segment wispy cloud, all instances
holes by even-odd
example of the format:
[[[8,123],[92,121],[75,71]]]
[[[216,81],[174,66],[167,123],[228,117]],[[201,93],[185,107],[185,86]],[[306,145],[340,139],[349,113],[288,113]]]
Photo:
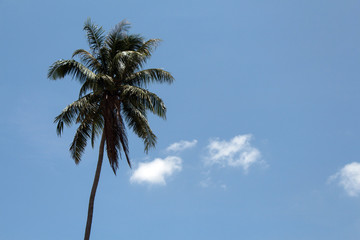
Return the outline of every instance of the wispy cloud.
[[[207,147],[208,151],[208,155],[205,159],[205,165],[211,165],[218,164],[223,166],[238,167],[242,167],[246,173],[251,165],[260,161],[261,155],[260,151],[251,145],[250,142],[252,136],[249,134],[245,135],[240,135],[236,136],[229,141],[211,140]]]
[[[182,141],[177,142],[170,145],[166,150],[168,152],[179,152],[184,150],[190,148],[194,147],[197,143],[197,140],[189,141],[182,140]]]
[[[137,169],[135,170],[130,178],[130,183],[144,183],[162,185],[166,185],[166,178],[174,174],[174,173],[182,170],[182,159],[176,156],[169,156],[164,159],[158,158],[150,162],[140,163]]]
[[[227,185],[225,184],[221,181],[213,181],[212,177],[210,175],[210,171],[206,172],[204,172],[203,175],[205,175],[205,178],[199,182],[199,186],[203,188],[221,188],[223,190],[227,190]]]
[[[343,187],[347,194],[354,197],[359,195],[360,193],[360,163],[356,162],[351,163],[346,165],[335,174],[330,177],[329,180],[332,181],[337,181],[340,186]]]

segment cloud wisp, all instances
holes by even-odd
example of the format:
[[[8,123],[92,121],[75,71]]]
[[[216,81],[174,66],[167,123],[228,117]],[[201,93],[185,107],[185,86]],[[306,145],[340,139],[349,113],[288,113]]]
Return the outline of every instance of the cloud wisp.
[[[336,173],[329,178],[329,181],[336,181],[345,191],[349,196],[355,197],[359,195],[360,193],[360,163],[358,162],[353,162],[351,163],[346,165]]]
[[[250,141],[252,137],[249,133],[246,135],[240,135],[236,136],[229,141],[211,140],[207,147],[208,155],[205,159],[205,164],[209,166],[217,164],[222,166],[237,167],[241,167],[246,172],[254,163],[260,162],[261,154],[259,150],[252,146],[251,147]]]
[[[166,179],[172,175],[176,172],[182,171],[182,158],[175,156],[169,156],[163,159],[157,158],[150,162],[140,163],[137,169],[135,170],[130,178],[130,183],[147,183],[153,185],[166,185]]]
[[[169,152],[180,152],[193,147],[197,144],[198,141],[197,140],[189,141],[182,140],[178,142],[176,142],[172,144],[168,147],[167,147],[166,151]]]

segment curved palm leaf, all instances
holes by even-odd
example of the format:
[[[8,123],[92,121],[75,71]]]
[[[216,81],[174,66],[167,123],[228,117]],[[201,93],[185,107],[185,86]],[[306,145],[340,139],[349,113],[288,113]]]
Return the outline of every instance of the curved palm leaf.
[[[90,18],[88,18],[84,25],[84,28],[83,28],[87,33],[87,37],[89,45],[91,49],[94,53],[98,53],[100,50],[102,46],[105,39],[104,32],[105,34],[105,32],[102,27],[99,27],[93,23],[92,23]]]
[[[132,49],[127,47],[126,40],[128,38],[128,34],[127,33],[130,27],[130,23],[125,20],[123,20],[114,27],[109,33],[106,38],[105,43],[106,47],[110,50],[109,53],[110,58],[112,58],[116,55],[118,51],[128,50]]]
[[[94,115],[94,117],[91,126],[91,145],[94,149],[94,145],[96,137],[100,136],[102,133],[104,126],[104,122],[103,117],[101,114],[101,108],[99,108],[97,112]]]
[[[131,169],[131,164],[129,156],[128,138],[127,137],[125,126],[123,119],[120,112],[120,104],[117,104],[116,112],[117,116],[118,124],[120,132],[119,138],[121,143],[122,149],[125,154],[126,159],[129,166]]]
[[[137,51],[141,53],[146,55],[148,58],[150,57],[152,53],[162,40],[160,39],[151,39],[143,43],[143,44]]]
[[[124,103],[123,101],[123,107],[122,111],[129,126],[142,140],[143,138],[144,146],[145,146],[144,150],[147,154],[150,148],[155,147],[157,141],[157,137],[156,136],[152,131],[147,120],[146,115],[144,115],[142,111],[137,108],[129,101],[125,101]]]
[[[90,124],[89,124],[85,122],[81,123],[76,132],[72,143],[70,147],[70,151],[71,155],[77,165],[81,160],[81,157],[84,151],[87,144],[87,140],[90,136],[91,132],[91,128]]]
[[[63,130],[64,124],[69,127],[75,122],[79,122],[77,120],[80,116],[84,116],[94,111],[95,108],[97,108],[96,101],[99,97],[93,94],[89,94],[81,98],[64,108],[62,112],[55,118],[54,123],[57,123],[57,133],[59,136],[61,135]]]
[[[150,111],[158,116],[163,118],[166,119],[166,107],[161,98],[159,97],[155,94],[149,91],[135,86],[126,85],[122,87],[122,98],[124,99],[128,99],[132,102],[135,107],[139,106],[143,106],[145,110],[150,110]]]
[[[87,51],[83,49],[78,49],[73,53],[72,58],[79,55],[82,62],[95,73],[100,73],[102,70],[102,66],[100,62],[90,53]]]
[[[133,85],[141,87],[143,86],[147,86],[151,83],[155,82],[162,83],[166,83],[170,84],[173,83],[174,79],[172,75],[168,72],[164,70],[160,69],[146,69],[141,71],[134,73],[125,80],[125,84]]]
[[[48,78],[55,80],[60,78],[64,78],[66,75],[70,75],[81,83],[83,83],[88,79],[93,79],[97,76],[94,73],[82,64],[74,60],[58,60],[51,66],[50,67],[48,74]]]

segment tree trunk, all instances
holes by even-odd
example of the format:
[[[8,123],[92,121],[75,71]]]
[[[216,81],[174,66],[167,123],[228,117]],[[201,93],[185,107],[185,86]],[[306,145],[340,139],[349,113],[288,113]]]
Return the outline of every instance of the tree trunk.
[[[96,171],[92,188],[89,201],[88,212],[85,234],[84,240],[89,240],[90,236],[92,221],[93,214],[94,202],[96,192],[100,176],[102,166],[104,149],[105,141],[105,133],[103,132],[100,144],[99,151],[98,161]]]

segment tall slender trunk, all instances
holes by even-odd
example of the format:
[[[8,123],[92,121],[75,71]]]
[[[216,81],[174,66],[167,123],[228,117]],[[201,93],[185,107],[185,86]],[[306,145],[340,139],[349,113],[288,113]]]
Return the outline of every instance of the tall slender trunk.
[[[94,202],[96,192],[100,176],[102,166],[104,149],[105,141],[105,134],[103,131],[100,144],[99,151],[98,161],[94,179],[92,188],[89,201],[88,212],[86,227],[85,232],[84,240],[89,240],[90,236],[92,221],[93,214]]]

